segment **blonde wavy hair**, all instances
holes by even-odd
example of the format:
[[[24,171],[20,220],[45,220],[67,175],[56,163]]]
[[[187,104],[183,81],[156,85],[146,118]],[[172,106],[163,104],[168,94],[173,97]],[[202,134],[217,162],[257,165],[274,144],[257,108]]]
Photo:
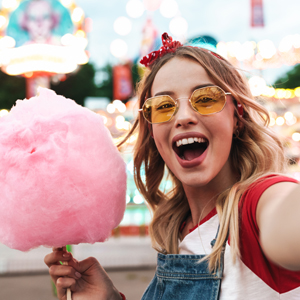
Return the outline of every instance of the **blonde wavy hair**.
[[[202,66],[213,81],[226,92],[230,92],[236,101],[242,104],[244,111],[243,118],[239,117],[237,107],[235,111],[241,130],[238,138],[233,138],[230,155],[230,160],[235,171],[240,174],[239,181],[219,195],[216,201],[216,207],[220,223],[219,233],[211,253],[207,257],[211,271],[219,266],[222,249],[229,232],[231,249],[234,261],[240,255],[239,246],[239,202],[242,195],[253,182],[270,173],[285,173],[286,161],[281,140],[268,128],[269,120],[269,115],[267,110],[253,99],[246,79],[241,72],[227,61],[218,58],[200,48],[181,46],[175,52],[167,54],[154,62],[150,69],[147,69],[138,86],[139,108],[141,108],[146,98],[151,97],[151,88],[156,75],[162,66],[175,57],[194,60]],[[153,217],[149,230],[153,246],[157,251],[166,254],[178,254],[178,241],[181,237],[180,226],[190,213],[190,208],[182,184],[172,173],[165,164],[157,149],[150,132],[151,128],[141,114],[137,118],[131,130],[122,142],[122,145],[135,131],[139,131],[134,153],[134,177],[138,190],[142,194],[152,210]],[[173,188],[168,194],[159,189],[166,170],[173,182]],[[140,173],[144,171],[145,177]]]

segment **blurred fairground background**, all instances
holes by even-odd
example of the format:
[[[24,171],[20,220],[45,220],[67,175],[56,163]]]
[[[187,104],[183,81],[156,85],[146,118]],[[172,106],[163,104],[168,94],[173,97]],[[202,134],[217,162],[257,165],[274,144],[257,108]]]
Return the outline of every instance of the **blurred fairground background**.
[[[141,57],[160,47],[162,32],[168,32],[177,40],[210,49],[222,55],[240,69],[245,71],[253,94],[269,111],[271,119],[270,125],[283,140],[289,160],[289,174],[300,180],[300,3],[296,0],[214,0],[210,1],[196,0],[18,0],[0,0],[0,117],[6,115],[17,99],[29,98],[36,95],[38,86],[50,88],[101,115],[116,144],[129,131],[137,114],[135,87],[145,69],[138,63]],[[120,149],[127,166],[128,183],[127,194],[127,208],[120,226],[113,230],[111,238],[103,244],[73,246],[74,255],[79,259],[95,255],[107,270],[116,270],[132,268],[151,268],[155,267],[156,253],[152,248],[148,234],[148,226],[151,216],[145,203],[134,184],[132,150],[135,144],[134,136]],[[25,253],[10,249],[0,243],[0,300],[19,298],[1,295],[1,291],[10,285],[4,280],[16,275],[29,275],[47,271],[42,258],[51,250],[42,247]],[[167,189],[172,185],[166,178],[160,188]],[[150,278],[143,277],[146,285]],[[39,299],[36,295],[29,299]]]

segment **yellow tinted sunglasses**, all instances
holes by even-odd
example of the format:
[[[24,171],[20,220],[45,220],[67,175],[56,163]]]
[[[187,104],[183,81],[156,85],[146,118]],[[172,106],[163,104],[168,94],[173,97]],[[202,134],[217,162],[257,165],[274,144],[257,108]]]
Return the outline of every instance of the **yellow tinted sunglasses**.
[[[232,93],[227,93],[218,86],[210,86],[202,88],[196,89],[192,94],[189,101],[193,109],[197,112],[202,115],[208,115],[217,113],[223,110],[226,104],[226,95],[230,94]],[[179,106],[178,100],[188,98],[179,98],[175,100],[169,95],[161,95],[149,98],[144,102],[144,103],[141,109],[139,109],[143,114],[144,118],[151,124],[155,124],[167,122],[171,120],[178,110]]]

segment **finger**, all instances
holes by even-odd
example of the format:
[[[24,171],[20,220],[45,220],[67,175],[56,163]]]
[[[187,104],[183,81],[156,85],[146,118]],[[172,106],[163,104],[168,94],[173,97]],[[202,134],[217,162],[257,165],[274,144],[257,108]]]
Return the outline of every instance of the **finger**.
[[[76,290],[76,280],[72,278],[67,278],[69,277],[64,278],[60,277],[57,281],[56,283],[57,293],[59,299],[66,299],[66,293],[67,289],[70,288],[72,292]],[[64,296],[65,298],[63,298]]]
[[[62,247],[53,247],[52,249],[53,251],[58,250],[66,251],[66,246]]]
[[[68,252],[66,246],[62,247],[53,247],[52,250],[53,252],[56,251]]]
[[[49,268],[49,272],[55,283],[59,277],[66,276],[72,278],[77,279],[81,278],[81,274],[71,266],[57,265],[53,265]]]
[[[88,269],[96,265],[98,269],[102,269],[101,265],[99,263],[96,258],[92,257],[90,257],[84,260],[80,261],[79,262],[73,259],[69,261],[69,265],[73,267],[78,271],[78,272],[83,273]]]
[[[44,260],[45,264],[49,267],[54,264],[56,265],[61,264],[58,262],[63,261],[68,261],[72,259],[72,254],[69,252],[55,250],[49,254],[45,256]]]

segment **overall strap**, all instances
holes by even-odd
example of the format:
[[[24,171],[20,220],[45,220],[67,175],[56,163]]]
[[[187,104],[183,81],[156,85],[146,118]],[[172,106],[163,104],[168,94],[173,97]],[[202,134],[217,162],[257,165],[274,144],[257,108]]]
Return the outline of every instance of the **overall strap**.
[[[211,242],[211,246],[212,248],[214,247],[219,231],[220,225],[219,223],[217,231],[216,236]],[[228,239],[229,235],[229,231],[228,230],[226,238],[223,245],[223,249],[225,249],[226,243]]]

